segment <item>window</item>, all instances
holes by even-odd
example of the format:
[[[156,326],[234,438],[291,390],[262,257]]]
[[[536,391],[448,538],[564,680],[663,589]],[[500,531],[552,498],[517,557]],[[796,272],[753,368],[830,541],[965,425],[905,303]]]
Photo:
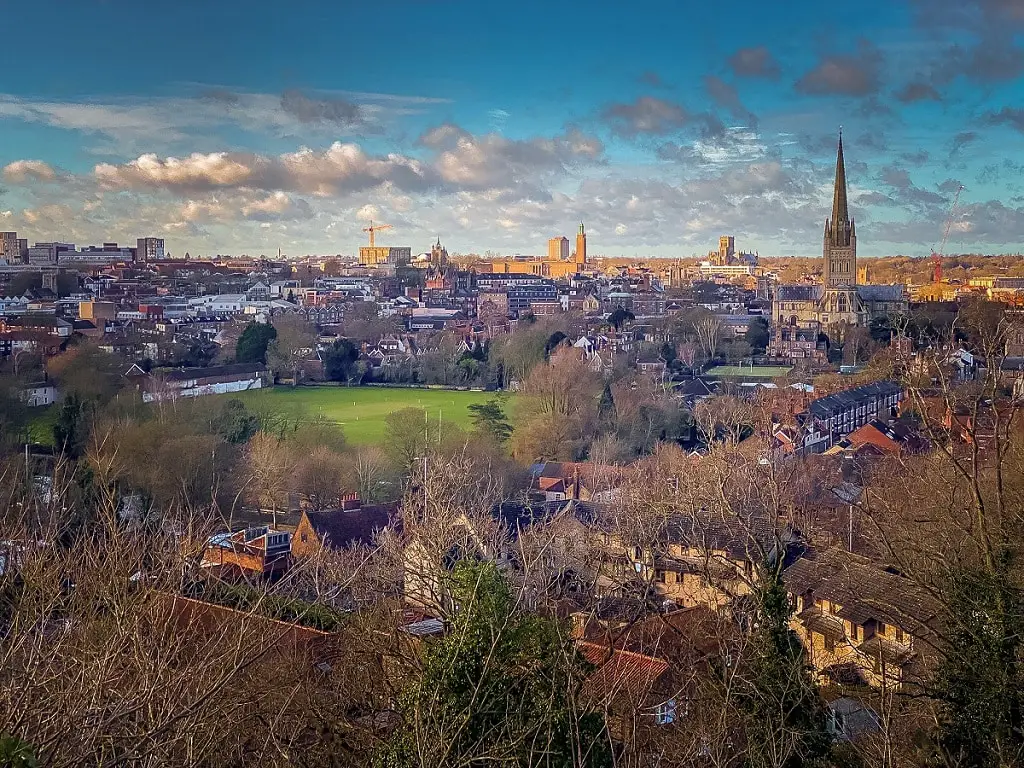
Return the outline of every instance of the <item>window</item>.
[[[898,643],[902,643],[906,642],[906,636],[903,630],[897,627],[895,630],[895,638]]]
[[[303,542],[307,542],[308,538],[308,534],[306,532],[302,532],[300,536],[300,540]]]
[[[877,622],[876,630],[877,634],[885,635],[887,630],[886,624],[882,622]]]
[[[667,579],[666,578],[666,571],[659,569],[655,571],[655,578],[657,582],[662,583],[666,583]]]
[[[666,725],[675,722],[676,716],[676,703],[675,699],[671,699],[657,706],[655,713],[655,719],[657,724],[662,725]]]
[[[824,635],[824,647],[827,652],[833,652],[835,647],[835,642],[833,638],[829,635]]]

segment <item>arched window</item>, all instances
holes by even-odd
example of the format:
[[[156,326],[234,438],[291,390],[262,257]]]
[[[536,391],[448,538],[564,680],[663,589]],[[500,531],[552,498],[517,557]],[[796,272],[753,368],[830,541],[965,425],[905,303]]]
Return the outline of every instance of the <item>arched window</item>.
[[[838,312],[847,312],[848,310],[846,294],[839,294],[838,299]]]

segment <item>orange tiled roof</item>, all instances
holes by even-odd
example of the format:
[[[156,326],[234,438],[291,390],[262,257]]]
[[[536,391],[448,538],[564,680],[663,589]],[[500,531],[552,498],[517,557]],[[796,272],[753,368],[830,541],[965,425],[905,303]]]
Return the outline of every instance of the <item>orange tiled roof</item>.
[[[595,699],[606,701],[624,695],[634,699],[648,695],[660,677],[668,671],[669,665],[667,661],[642,654],[584,641],[580,641],[577,645],[582,655],[597,668],[590,676],[584,685],[584,694]]]

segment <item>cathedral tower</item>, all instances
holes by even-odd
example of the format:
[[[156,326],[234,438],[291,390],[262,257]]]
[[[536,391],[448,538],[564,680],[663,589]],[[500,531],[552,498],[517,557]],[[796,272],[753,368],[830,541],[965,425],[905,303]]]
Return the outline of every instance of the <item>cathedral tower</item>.
[[[824,285],[826,289],[856,286],[857,271],[856,240],[855,223],[849,216],[845,167],[842,139],[840,132],[837,158],[832,215],[825,223],[823,253],[824,263],[823,267]]]
[[[823,292],[820,307],[820,319],[827,325],[846,323],[852,325],[862,325],[864,309],[857,290],[856,225],[849,215],[845,166],[841,131],[840,133],[835,176],[832,216],[825,222],[823,244]]]

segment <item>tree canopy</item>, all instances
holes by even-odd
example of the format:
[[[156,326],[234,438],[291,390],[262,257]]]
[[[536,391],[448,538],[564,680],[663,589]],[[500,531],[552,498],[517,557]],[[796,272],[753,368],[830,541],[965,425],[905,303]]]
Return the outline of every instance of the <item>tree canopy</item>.
[[[556,620],[521,612],[510,586],[495,564],[461,561],[451,575],[453,595],[458,605],[449,633],[428,645],[424,654],[422,675],[409,690],[402,701],[403,725],[377,757],[378,766],[465,765],[548,766],[555,768],[596,768],[613,764],[602,715],[585,709],[579,696],[589,666],[575,649],[568,629]]]

